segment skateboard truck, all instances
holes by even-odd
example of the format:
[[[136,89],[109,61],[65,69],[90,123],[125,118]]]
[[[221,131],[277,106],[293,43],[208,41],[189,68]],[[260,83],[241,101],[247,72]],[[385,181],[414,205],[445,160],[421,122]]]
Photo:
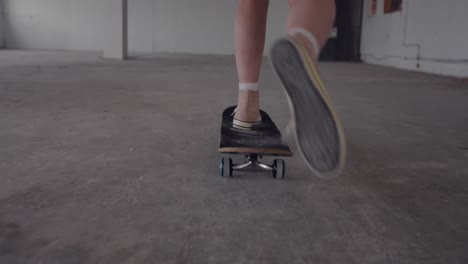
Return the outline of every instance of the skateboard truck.
[[[220,163],[220,173],[222,177],[232,177],[234,171],[241,172],[270,172],[274,178],[284,179],[285,177],[286,168],[285,161],[281,159],[275,159],[272,165],[268,165],[260,162],[259,160],[263,158],[263,156],[258,154],[247,154],[245,163],[238,164],[234,164],[231,158],[221,158]]]

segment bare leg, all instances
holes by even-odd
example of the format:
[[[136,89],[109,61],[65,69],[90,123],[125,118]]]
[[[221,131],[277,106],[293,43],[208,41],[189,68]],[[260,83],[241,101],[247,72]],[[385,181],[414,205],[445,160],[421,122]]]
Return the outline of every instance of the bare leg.
[[[267,14],[268,10],[269,0],[240,0],[240,2],[236,17],[235,26],[235,51],[239,83],[258,83],[265,42]],[[238,107],[235,118],[242,121],[251,122],[256,120],[259,116],[259,92],[246,90],[239,92]]]
[[[317,40],[320,48],[323,48],[327,41],[333,24],[336,12],[335,7],[335,0],[289,0],[290,9],[288,19],[288,29],[290,30],[296,28],[302,28],[313,34]],[[319,54],[314,54],[316,53],[310,42],[302,34],[296,34],[296,36],[307,48],[313,57],[318,58]]]

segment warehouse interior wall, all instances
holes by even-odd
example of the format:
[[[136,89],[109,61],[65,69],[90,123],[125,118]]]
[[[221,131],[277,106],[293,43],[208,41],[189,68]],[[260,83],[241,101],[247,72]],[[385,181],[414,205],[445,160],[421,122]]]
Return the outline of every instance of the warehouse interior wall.
[[[361,49],[361,57],[364,62],[400,68],[459,77],[468,77],[468,34],[466,34],[468,1],[464,0],[448,0],[444,1],[434,0],[404,0],[402,4],[402,10],[397,12],[384,14],[384,0],[377,0],[377,11],[375,15],[371,15],[371,0],[365,0],[363,7],[363,19]]]
[[[229,1],[207,0],[128,0],[128,43],[129,51],[134,54],[167,53],[224,54],[233,54],[233,26],[238,0]],[[5,47],[11,49],[35,49],[85,51],[103,51],[105,43],[106,29],[109,20],[105,5],[106,1],[98,0],[3,0],[5,8]],[[338,8],[337,28],[338,35],[333,36],[325,50],[323,58],[327,60],[350,61],[358,61],[361,20],[362,0],[336,0]],[[286,0],[270,1],[267,35],[267,48],[279,36],[285,34],[288,5]],[[266,47],[265,54],[269,51]]]
[[[234,19],[238,1],[198,0],[180,0],[176,1],[166,0],[129,0],[129,48],[131,52],[146,53],[157,53],[162,52],[167,53],[223,54],[233,54],[233,35]],[[271,44],[275,38],[286,33],[287,1],[271,1],[268,20],[267,45]]]
[[[5,44],[4,43],[4,18],[3,5],[3,1],[0,1],[0,49],[4,48]]]
[[[160,52],[197,53],[202,54],[233,54],[233,23],[238,1],[198,0],[128,0],[129,22],[129,52],[147,53]],[[102,51],[104,39],[104,1],[98,0],[3,0],[5,12],[5,22],[6,48],[15,49],[74,50],[79,51]],[[267,42],[271,43],[276,37],[286,32],[287,1],[271,1],[268,23]]]
[[[63,50],[98,51],[102,49],[103,41],[103,1],[97,0],[3,0],[4,15],[5,47],[12,49],[30,49]]]
[[[404,0],[400,11],[384,15],[384,0],[377,0],[377,12],[372,16],[369,11],[371,0],[341,1],[343,8],[336,22],[341,25],[336,42],[335,60],[356,61],[360,59],[364,62],[446,75],[466,77],[468,72],[468,34],[464,34],[468,19],[468,0]],[[238,0],[229,1],[207,0],[128,0],[129,36],[129,50],[133,53],[159,53],[233,54],[233,22]],[[0,25],[0,43],[4,43],[4,48],[15,49],[34,49],[88,51],[103,51],[105,28],[105,1],[99,0],[2,0]],[[287,1],[271,1],[268,22],[267,45],[286,31]],[[357,16],[356,8],[361,8],[362,16]]]

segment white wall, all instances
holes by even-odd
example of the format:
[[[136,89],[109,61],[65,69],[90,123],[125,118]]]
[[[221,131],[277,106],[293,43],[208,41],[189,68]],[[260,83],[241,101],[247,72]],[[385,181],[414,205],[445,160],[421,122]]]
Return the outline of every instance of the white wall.
[[[221,1],[217,0],[128,0],[129,8],[129,48],[131,52],[141,52],[145,53],[160,52],[202,53],[213,54],[233,54],[233,22],[238,0]],[[5,5],[6,39],[6,48],[35,49],[84,50],[101,51],[103,47],[104,1],[100,0],[3,0]],[[271,42],[276,37],[285,32],[286,25],[287,1],[283,0],[271,1],[269,17],[268,41]]]
[[[153,31],[153,45],[152,47],[154,52],[183,52],[198,53],[221,54],[233,54],[233,30],[234,18],[238,1],[200,0],[195,1],[191,0],[165,0],[153,2]],[[269,25],[267,34],[269,43],[279,35],[285,32],[286,27],[287,1],[271,1],[269,17]],[[133,40],[140,38],[132,36],[139,35],[143,37],[147,30],[135,30],[137,23],[133,22],[137,16],[133,15],[132,10],[132,5],[130,2],[130,49],[134,50]],[[151,1],[145,0],[133,0],[135,3],[140,2],[145,3]]]
[[[468,0],[404,0],[402,13],[383,14],[383,0],[378,0],[378,14],[374,16],[369,16],[369,1],[365,0],[361,48],[362,60],[366,62],[400,68],[461,77],[468,77],[468,18],[467,14]]]
[[[3,2],[0,0],[0,49],[4,48],[4,23],[3,6]]]
[[[4,0],[5,26],[5,42],[7,48],[23,49],[47,49],[70,50],[100,50],[102,47],[103,16],[102,18],[103,8],[102,1],[98,0]]]

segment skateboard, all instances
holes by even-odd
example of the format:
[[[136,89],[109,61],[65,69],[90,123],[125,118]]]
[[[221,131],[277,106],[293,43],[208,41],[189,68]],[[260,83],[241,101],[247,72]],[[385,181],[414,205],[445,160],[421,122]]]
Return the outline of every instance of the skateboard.
[[[275,159],[271,165],[259,162],[264,156],[283,157],[289,157],[293,156],[289,146],[282,141],[282,136],[280,131],[267,113],[261,110],[262,122],[254,126],[252,130],[244,130],[233,127],[233,118],[232,114],[236,107],[234,106],[225,109],[222,116],[221,133],[218,152],[222,154],[241,156],[245,156],[246,160],[243,164],[233,164],[232,157],[226,158],[222,157],[220,160],[220,175],[223,177],[232,177],[234,172],[270,172],[274,178],[284,179],[286,172],[286,162],[282,159]]]

